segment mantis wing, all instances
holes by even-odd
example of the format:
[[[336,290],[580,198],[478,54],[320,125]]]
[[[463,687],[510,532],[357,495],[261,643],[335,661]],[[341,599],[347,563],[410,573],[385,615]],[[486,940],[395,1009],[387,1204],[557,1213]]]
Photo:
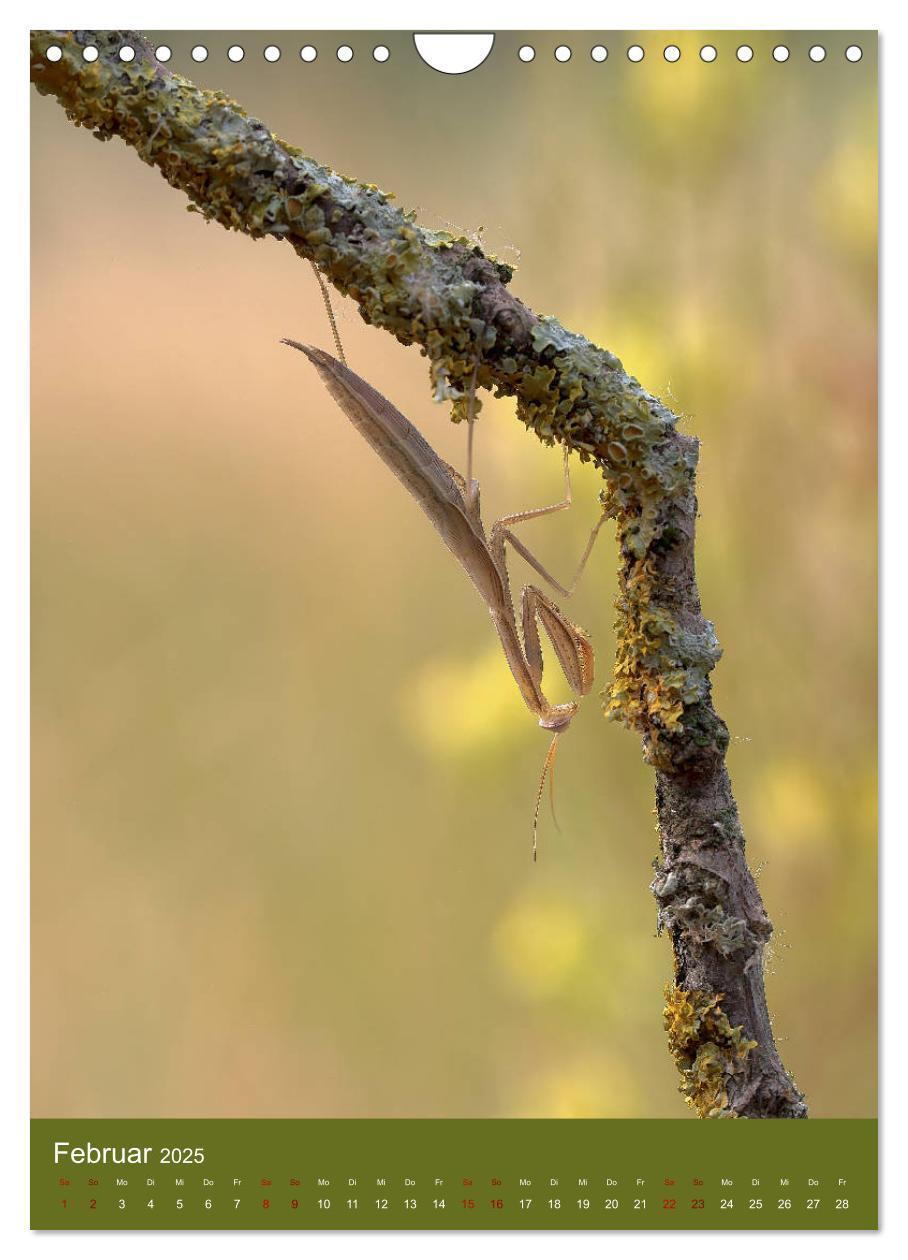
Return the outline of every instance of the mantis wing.
[[[283,343],[301,351],[315,367],[329,391],[346,416],[419,504],[445,543],[461,564],[484,600],[493,611],[499,611],[508,600],[504,583],[491,554],[479,521],[468,515],[463,494],[449,467],[436,453],[417,429],[383,396],[364,380],[325,351],[284,338]]]

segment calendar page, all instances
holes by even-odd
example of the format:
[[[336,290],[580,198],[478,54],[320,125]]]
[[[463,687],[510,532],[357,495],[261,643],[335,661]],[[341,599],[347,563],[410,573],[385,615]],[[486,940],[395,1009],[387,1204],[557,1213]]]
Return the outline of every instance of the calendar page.
[[[32,867],[32,1228],[39,1230],[865,1230],[877,1228],[876,472],[877,34],[867,30],[462,31],[36,30],[31,33]]]

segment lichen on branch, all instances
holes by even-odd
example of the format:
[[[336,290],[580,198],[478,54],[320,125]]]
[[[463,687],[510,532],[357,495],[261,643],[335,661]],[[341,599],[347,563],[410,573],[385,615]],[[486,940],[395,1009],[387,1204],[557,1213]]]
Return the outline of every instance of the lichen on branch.
[[[672,983],[665,988],[664,1020],[670,1047],[681,1077],[680,1088],[691,1108],[702,1118],[735,1118],[737,1114],[729,1100],[729,1081],[741,1076],[748,1056],[758,1043],[746,1037],[742,1026],[733,1027],[721,1005],[724,994],[682,990]]]

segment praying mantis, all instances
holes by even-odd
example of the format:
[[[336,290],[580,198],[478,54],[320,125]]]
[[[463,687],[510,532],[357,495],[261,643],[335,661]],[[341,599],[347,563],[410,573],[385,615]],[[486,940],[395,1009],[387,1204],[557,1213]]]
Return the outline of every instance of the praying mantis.
[[[569,587],[554,578],[511,530],[513,525],[570,508],[572,500],[567,448],[563,460],[564,498],[555,504],[514,513],[496,520],[486,537],[480,513],[479,483],[472,476],[475,370],[469,396],[466,478],[440,458],[415,426],[365,380],[324,350],[286,338],[282,342],[306,355],[341,410],[418,503],[486,603],[510,669],[525,702],[543,729],[553,732],[537,791],[533,820],[533,858],[536,862],[539,806],[547,775],[551,778],[559,740],[578,710],[579,699],[552,705],[542,691],[543,659],[538,625],[545,629],[570,688],[580,698],[588,694],[593,684],[594,654],[588,633],[568,619],[542,590],[530,584],[521,593],[521,636],[511,594],[504,546],[509,543],[553,588],[566,598],[573,594],[607,514],[604,503]]]

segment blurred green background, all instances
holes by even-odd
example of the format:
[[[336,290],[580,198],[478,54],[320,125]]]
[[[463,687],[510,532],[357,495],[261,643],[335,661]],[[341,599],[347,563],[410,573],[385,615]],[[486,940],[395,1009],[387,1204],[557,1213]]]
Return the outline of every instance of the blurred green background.
[[[102,146],[33,92],[32,256],[33,654],[33,1110],[47,1116],[685,1116],[660,1019],[671,949],[655,937],[653,781],[635,736],[603,719],[591,695],[560,749],[558,772],[560,835],[544,813],[539,864],[530,862],[530,811],[547,740],[521,702],[481,601],[418,511],[336,409],[305,361],[277,344],[282,335],[332,345],[315,280],[286,246],[227,233],[186,212],[186,201],[118,141]],[[781,1052],[818,1117],[876,1114],[876,49],[869,34],[501,34],[488,61],[466,77],[446,77],[422,65],[407,34],[169,33],[174,67],[205,86],[223,88],[278,133],[334,168],[392,191],[429,226],[471,233],[518,268],[514,292],[610,349],[701,438],[699,572],[703,602],[726,653],[713,678],[752,863],[776,930],[766,980]],[[484,403],[476,447],[486,520],[559,497],[559,456],[527,436],[508,401]],[[450,462],[463,467],[464,436],[428,398],[426,362],[338,305],[349,362],[408,414]],[[528,525],[520,533],[558,575],[570,574],[596,514],[597,475],[576,467],[574,511]],[[600,686],[611,676],[616,554],[607,529],[570,614],[594,636]],[[793,50],[785,65],[769,55],[780,39]],[[632,41],[647,49],[639,66],[623,56]],[[369,55],[376,41],[392,50],[384,66]],[[710,66],[696,56],[705,41],[720,53]],[[675,66],[660,55],[669,41],[683,49]],[[865,56],[854,66],[841,53],[857,41]],[[610,47],[604,65],[589,59],[592,43]],[[302,42],[320,50],[312,65],[298,58]],[[756,50],[749,65],[734,58],[742,41]],[[566,65],[552,58],[560,42],[575,49]],[[355,49],[347,66],[333,55],[339,42]],[[522,43],[537,46],[534,63],[516,59]],[[817,41],[830,50],[820,65],[807,57]],[[225,57],[234,42],[248,50],[237,66]],[[270,42],[284,50],[276,65],[261,57]],[[515,588],[530,576],[515,556]]]

